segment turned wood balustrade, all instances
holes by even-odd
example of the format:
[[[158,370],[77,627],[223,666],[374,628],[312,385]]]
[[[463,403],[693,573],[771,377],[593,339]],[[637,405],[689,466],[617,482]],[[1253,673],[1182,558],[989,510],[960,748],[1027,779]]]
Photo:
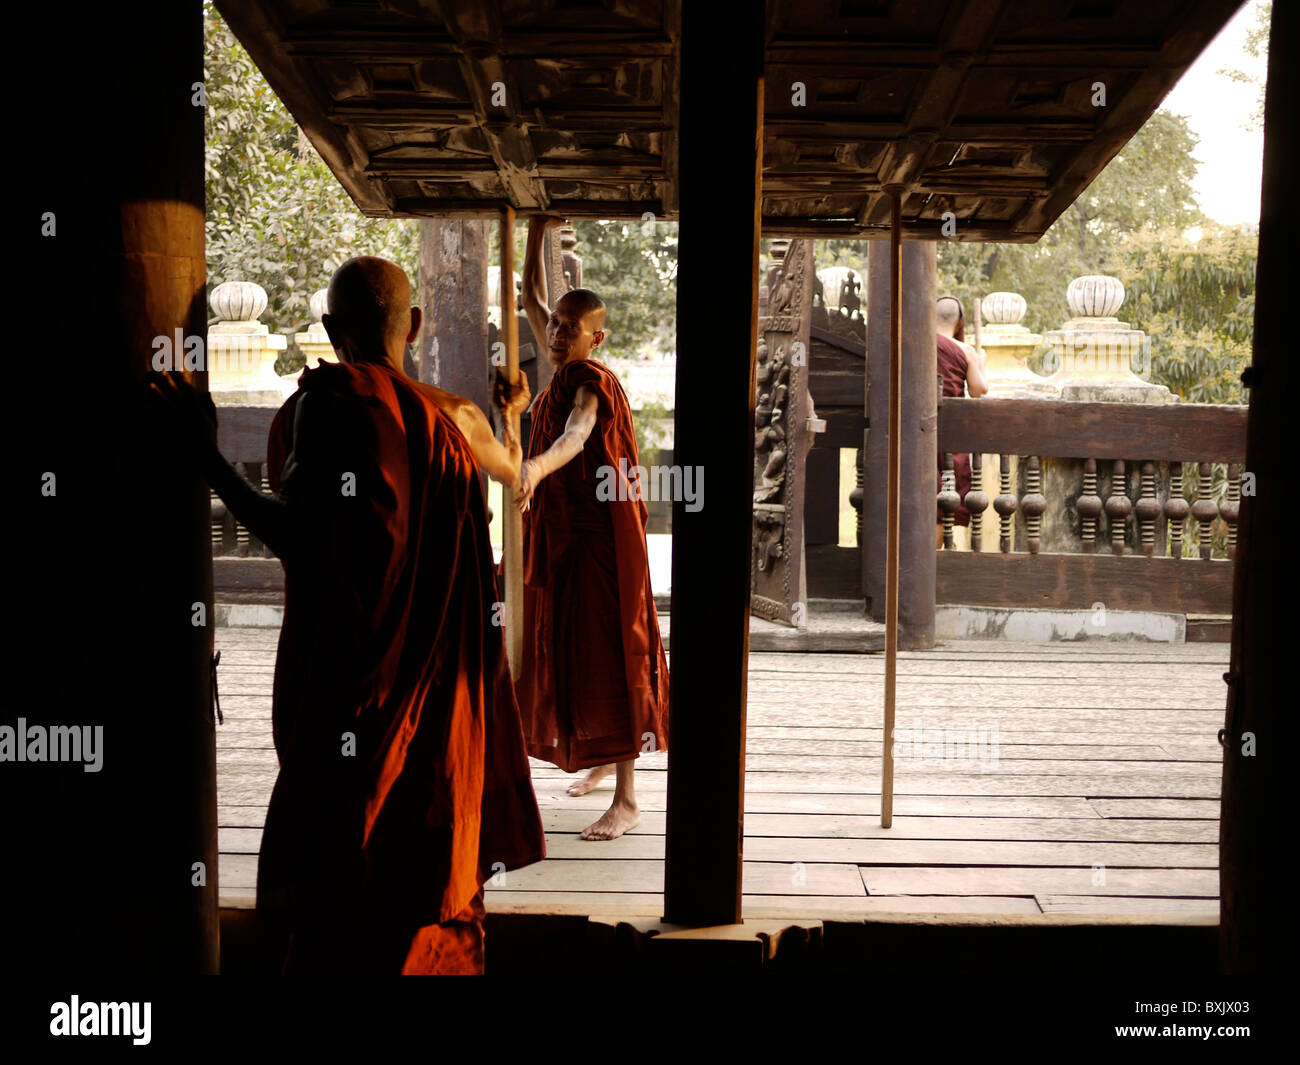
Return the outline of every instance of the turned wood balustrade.
[[[1088,609],[1100,602],[1111,608],[1211,614],[1230,614],[1232,567],[1245,471],[1245,407],[1186,404],[1149,405],[945,398],[939,404],[937,439],[944,456],[938,506],[943,518],[945,548],[937,554],[936,600],[941,603]],[[213,543],[218,588],[259,601],[273,601],[283,583],[280,565],[213,499]],[[1043,552],[1041,540],[1048,509],[1044,461],[1063,458],[1083,461],[1082,488],[1075,504],[1080,551],[1067,554]],[[220,407],[219,446],[250,480],[266,489],[265,448],[274,407]],[[953,550],[952,518],[961,503],[971,512],[970,550]],[[971,454],[971,487],[963,499],[958,497],[950,456],[958,451]],[[1227,558],[1211,558],[1215,521],[1226,529]],[[1226,470],[1226,487],[1217,505],[1211,494],[1215,467]],[[1161,466],[1168,469],[1167,499],[1157,498]],[[1023,492],[1019,491],[1011,472],[1014,455],[1023,474]],[[1194,488],[1190,504],[1184,497],[1184,485]],[[992,468],[984,462],[985,455],[998,456]],[[881,489],[863,484],[857,494]]]
[[[1190,506],[1183,495],[1183,463],[1171,463],[1169,496],[1162,505],[1156,494],[1156,462],[1142,461],[1139,474],[1133,477],[1124,460],[1113,460],[1109,493],[1104,500],[1098,495],[1097,459],[1084,460],[1083,490],[1075,502],[1084,553],[1095,552],[1100,534],[1108,538],[1110,552],[1119,556],[1127,554],[1126,531],[1130,514],[1137,522],[1141,554],[1149,557],[1167,552],[1157,549],[1157,523],[1162,514],[1168,522],[1168,556],[1183,557],[1184,526],[1190,513],[1201,558],[1212,559],[1211,537],[1215,520],[1221,520],[1226,531],[1226,558],[1234,558],[1243,469],[1239,463],[1226,463],[1226,492],[1217,505],[1212,498],[1213,466],[1209,461],[1196,463],[1197,500]],[[1025,464],[1025,493],[1017,498],[1011,480],[1009,455],[999,455],[1001,492],[991,501],[999,521],[999,549],[1003,554],[1012,551],[1014,514],[1023,514],[1028,554],[1039,554],[1042,517],[1048,505],[1042,491],[1040,455],[1021,456]],[[972,486],[963,498],[956,492],[952,451],[943,456],[943,486],[936,499],[942,516],[944,550],[955,550],[953,531],[955,514],[962,503],[970,513],[970,551],[979,552],[983,550],[983,520],[990,501],[982,482],[982,453],[971,454]],[[1104,513],[1108,532],[1100,532],[1099,518]],[[1132,487],[1138,492],[1135,502],[1126,492]]]
[[[938,435],[942,473],[937,502],[944,532],[937,577],[937,601],[981,605],[1087,608],[1101,602],[1113,609],[1139,609],[1214,614],[1231,612],[1231,575],[1243,486],[1246,413],[1245,406],[1185,404],[1152,405],[946,398],[940,401]],[[1049,504],[1044,491],[1044,462],[1048,459],[1082,460],[1082,487],[1074,503],[1078,553],[1041,553],[1043,521]],[[962,503],[970,513],[970,551],[954,551],[953,518]],[[956,492],[952,455],[967,451],[971,458],[971,487],[963,498]],[[1212,541],[1217,521],[1225,530],[1226,558],[1213,558]],[[1168,498],[1159,498],[1160,466],[1168,468]],[[1023,492],[1019,495],[1012,474],[1013,455],[1023,474]],[[1227,480],[1218,503],[1212,489],[1219,470]],[[997,469],[987,469],[985,455],[997,455]],[[1195,499],[1184,499],[1185,485],[1194,485]],[[1016,551],[1018,522],[1025,550]],[[1057,497],[1050,505],[1063,508],[1066,501]],[[1133,462],[1113,456],[1146,456]]]

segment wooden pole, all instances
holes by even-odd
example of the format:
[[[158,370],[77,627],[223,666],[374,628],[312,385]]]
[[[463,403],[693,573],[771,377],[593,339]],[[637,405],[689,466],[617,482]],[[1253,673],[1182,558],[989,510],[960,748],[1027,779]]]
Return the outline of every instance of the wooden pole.
[[[669,922],[690,925],[733,924],[741,920],[745,727],[752,537],[760,192],[763,133],[763,9],[745,8],[729,29],[727,62],[718,64],[710,10],[703,4],[683,4],[679,142],[680,234],[674,460],[680,469],[709,474],[703,505],[689,507],[683,497],[673,500],[670,708],[664,917]],[[721,246],[740,256],[735,269],[717,271],[714,252]]]
[[[894,769],[892,748],[895,717],[896,664],[898,640],[901,438],[902,257],[901,224],[902,193],[891,188],[890,276],[890,384],[889,397],[887,514],[886,523],[886,645],[881,802],[881,827],[888,828],[892,826]]]
[[[512,678],[517,680],[521,671],[523,638],[522,569],[522,516],[514,504],[514,493],[506,492],[503,496],[503,537],[506,619],[506,643]],[[519,380],[518,323],[514,285],[514,232],[515,212],[512,206],[505,206],[501,211],[500,300],[502,323],[502,340],[505,346],[505,375],[512,384]],[[519,416],[513,413],[510,417],[510,430],[517,436],[519,432]]]

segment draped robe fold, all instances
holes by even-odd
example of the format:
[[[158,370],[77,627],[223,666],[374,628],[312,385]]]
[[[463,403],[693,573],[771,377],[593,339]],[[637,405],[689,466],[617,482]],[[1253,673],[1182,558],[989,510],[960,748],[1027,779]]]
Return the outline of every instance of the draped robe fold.
[[[939,335],[937,339],[937,363],[943,386],[943,396],[958,398],[965,395],[967,364],[965,353],[955,340]],[[954,525],[969,525],[970,513],[964,503],[965,496],[971,489],[971,461],[969,453],[954,453],[953,458],[956,490],[962,502],[954,516]],[[942,488],[943,457],[941,453],[938,457],[938,479],[936,493]],[[937,520],[941,522],[943,517],[942,511],[937,509]]]
[[[318,928],[343,921],[405,929],[417,972],[420,956],[443,965],[466,925],[431,926],[481,917],[480,887],[491,875],[542,860],[545,846],[500,626],[493,624],[493,607],[499,600],[479,471],[464,435],[424,388],[386,365],[326,363],[307,371],[274,420],[267,447],[271,487],[305,516],[304,546],[285,562],[285,608],[274,681],[273,732],[280,768],[268,810],[258,866],[257,910],[291,928]],[[316,429],[295,439],[293,425],[300,398],[309,393]]]
[[[648,516],[641,483],[628,483],[638,459],[630,406],[614,372],[588,358],[563,365],[534,402],[528,455],[539,456],[563,433],[579,387],[585,384],[598,398],[597,422],[579,455],[539,483],[524,519],[524,654],[516,689],[530,755],[570,772],[668,749],[668,670],[653,599],[645,533]]]

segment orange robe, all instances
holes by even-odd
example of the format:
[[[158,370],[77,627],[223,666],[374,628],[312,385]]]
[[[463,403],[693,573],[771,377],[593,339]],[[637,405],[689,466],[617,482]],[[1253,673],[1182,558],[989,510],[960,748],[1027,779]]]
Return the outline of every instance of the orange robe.
[[[580,360],[561,367],[533,404],[529,457],[540,455],[563,433],[579,386],[586,384],[598,397],[597,423],[580,454],[539,484],[524,518],[524,646],[521,673],[516,686],[529,754],[571,772],[667,749],[669,677],[652,594],[645,531],[649,513],[636,488],[621,474],[639,463],[630,406],[615,374],[597,361]]]
[[[481,885],[494,874],[541,860],[546,851],[500,626],[493,624],[493,605],[499,600],[479,471],[465,437],[424,387],[383,364],[326,364],[306,371],[273,423],[267,451],[271,486],[301,514],[303,547],[285,562],[285,609],[274,682],[273,731],[280,768],[268,811],[258,866],[257,909],[295,930],[323,930],[343,922],[362,929],[379,920],[405,937],[399,954],[420,958],[456,969],[475,955],[468,947],[448,953],[436,944],[464,941],[464,925],[478,922],[477,966],[481,969]],[[297,401],[307,392],[315,430],[293,434]]]

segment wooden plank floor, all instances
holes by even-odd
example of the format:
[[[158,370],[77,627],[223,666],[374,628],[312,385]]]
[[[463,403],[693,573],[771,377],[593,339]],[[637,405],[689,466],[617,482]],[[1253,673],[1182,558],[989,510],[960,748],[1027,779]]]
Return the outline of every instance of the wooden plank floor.
[[[973,640],[944,642],[937,651],[900,654],[896,738],[903,744],[896,770],[895,820],[890,831],[879,828],[883,656],[873,654],[753,653],[750,662],[744,905],[746,916],[841,916],[891,912],[930,913],[1143,915],[1156,920],[1217,919],[1220,750],[1216,737],[1224,716],[1228,645],[1097,642],[1030,644]],[[533,778],[548,837],[548,860],[488,884],[489,910],[657,916],[661,913],[667,756],[641,758],[636,777],[643,824],[615,842],[582,842],[577,834],[608,805],[613,779],[588,796],[571,799],[563,790],[572,777],[534,761]],[[222,905],[251,905],[262,822],[277,768],[270,731],[270,694],[278,629],[217,628],[223,724],[217,731]]]

